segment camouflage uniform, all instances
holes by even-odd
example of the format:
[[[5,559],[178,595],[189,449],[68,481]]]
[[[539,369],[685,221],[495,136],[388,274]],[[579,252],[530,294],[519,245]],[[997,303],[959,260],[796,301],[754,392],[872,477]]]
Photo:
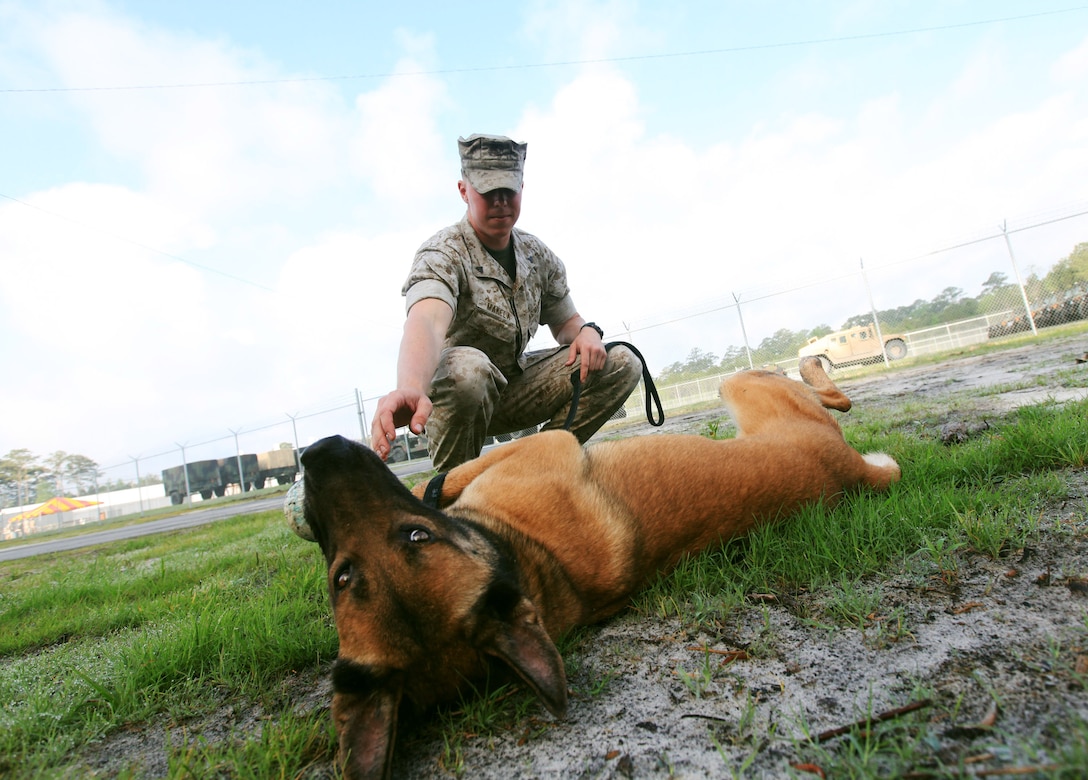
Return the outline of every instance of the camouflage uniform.
[[[514,227],[512,234],[516,268],[515,281],[484,248],[467,220],[440,231],[419,248],[403,290],[407,310],[420,299],[436,298],[448,303],[454,314],[428,395],[435,406],[427,424],[430,455],[440,472],[480,455],[486,436],[517,431],[545,422],[545,428],[562,428],[572,399],[571,373],[580,365],[564,366],[570,346],[525,353],[525,347],[541,325],[559,327],[576,313],[561,260],[537,238]],[[637,385],[643,367],[635,355],[622,346],[610,350],[604,369],[588,374],[571,430],[583,444],[614,414]]]

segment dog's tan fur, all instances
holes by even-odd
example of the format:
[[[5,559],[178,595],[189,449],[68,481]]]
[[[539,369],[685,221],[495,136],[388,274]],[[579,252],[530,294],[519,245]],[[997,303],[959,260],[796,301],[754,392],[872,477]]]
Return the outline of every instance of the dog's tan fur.
[[[516,671],[558,716],[566,711],[566,679],[553,640],[573,626],[594,623],[618,612],[641,587],[686,556],[747,532],[753,525],[786,518],[807,503],[836,501],[843,493],[860,488],[883,489],[900,477],[899,467],[885,454],[863,456],[848,446],[828,408],[848,411],[850,403],[813,359],[802,362],[803,384],[766,370],[741,373],[725,381],[720,392],[739,429],[737,439],[716,442],[699,436],[654,435],[601,443],[583,449],[568,432],[545,432],[496,449],[448,473],[437,512],[412,498],[371,452],[342,440],[315,445],[306,452],[306,514],[329,563],[329,584],[340,642],[340,662],[334,676],[334,712],[348,777],[389,776],[398,709],[403,698],[423,707],[456,696],[467,682],[485,677],[494,658]]]

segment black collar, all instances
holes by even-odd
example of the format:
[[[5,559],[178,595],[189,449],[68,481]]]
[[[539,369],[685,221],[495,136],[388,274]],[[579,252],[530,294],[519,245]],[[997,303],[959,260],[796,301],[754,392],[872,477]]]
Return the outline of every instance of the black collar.
[[[443,484],[446,477],[446,473],[439,473],[429,481],[425,490],[422,500],[425,506],[438,510],[441,497]]]

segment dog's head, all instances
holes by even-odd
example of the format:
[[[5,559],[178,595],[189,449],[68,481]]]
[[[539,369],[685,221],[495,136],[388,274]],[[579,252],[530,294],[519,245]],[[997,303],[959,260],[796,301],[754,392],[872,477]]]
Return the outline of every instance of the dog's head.
[[[490,658],[503,660],[540,695],[546,707],[560,717],[566,710],[566,682],[560,657],[521,585],[516,560],[503,541],[474,524],[431,509],[415,498],[371,449],[341,437],[330,437],[308,447],[302,457],[305,477],[304,515],[328,564],[328,587],[339,640],[339,656],[333,671],[333,714],[348,778],[388,777],[390,770],[398,713],[402,698],[422,707],[455,697],[465,684],[485,676]]]

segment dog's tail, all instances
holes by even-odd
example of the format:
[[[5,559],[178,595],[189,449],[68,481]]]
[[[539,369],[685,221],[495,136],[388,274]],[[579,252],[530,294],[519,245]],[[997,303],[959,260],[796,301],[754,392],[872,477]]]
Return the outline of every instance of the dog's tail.
[[[884,490],[891,484],[898,481],[901,477],[901,469],[895,460],[887,454],[879,452],[867,453],[862,456],[868,466],[866,476],[864,480],[869,487],[879,490]]]

